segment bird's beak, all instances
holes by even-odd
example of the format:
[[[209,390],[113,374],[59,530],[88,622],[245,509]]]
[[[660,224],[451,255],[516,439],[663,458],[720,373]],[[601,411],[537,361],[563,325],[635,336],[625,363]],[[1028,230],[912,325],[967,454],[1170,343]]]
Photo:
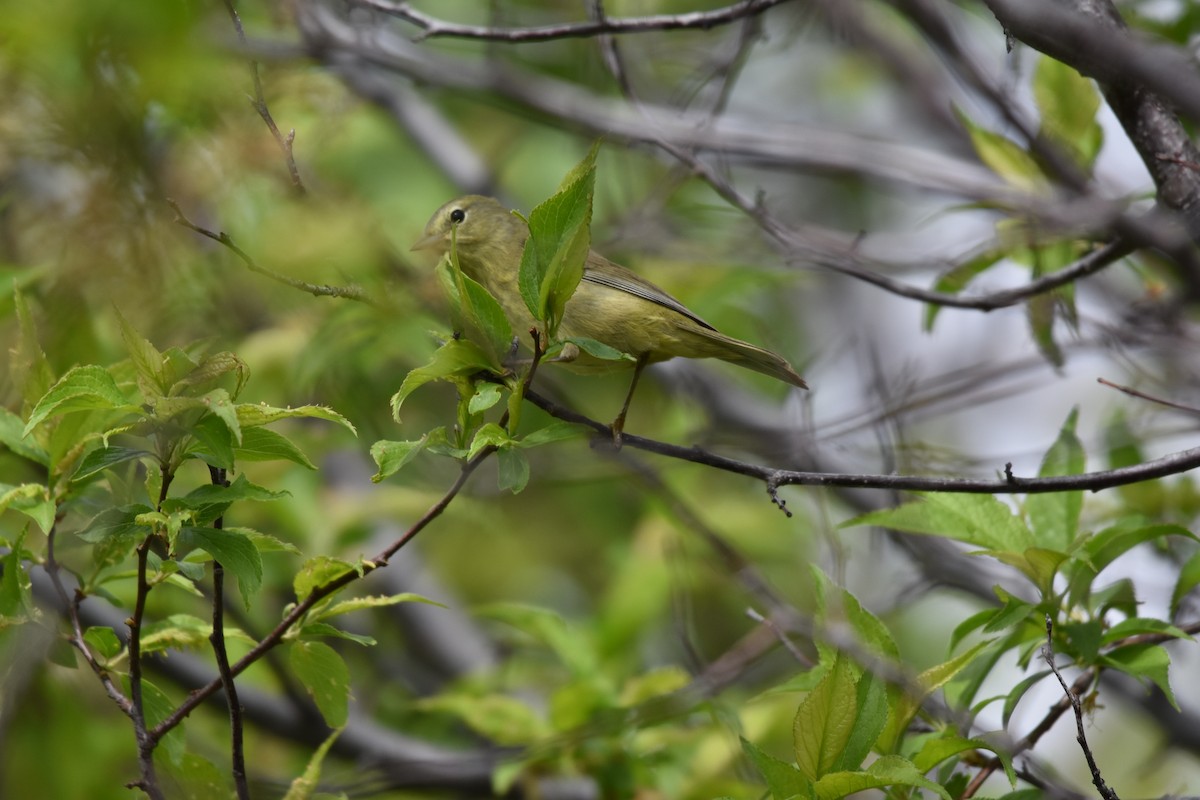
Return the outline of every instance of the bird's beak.
[[[413,243],[410,250],[415,251],[434,249],[443,246],[444,242],[444,237],[439,234],[426,234]]]

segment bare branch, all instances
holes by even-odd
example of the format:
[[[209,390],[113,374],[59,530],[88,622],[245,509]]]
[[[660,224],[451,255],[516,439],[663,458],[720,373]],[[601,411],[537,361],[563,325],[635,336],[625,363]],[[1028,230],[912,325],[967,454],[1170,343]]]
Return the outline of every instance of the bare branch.
[[[668,14],[626,18],[604,17],[585,22],[517,28],[501,28],[453,23],[437,18],[414,9],[411,3],[388,0],[351,0],[355,4],[374,9],[410,22],[421,30],[416,40],[439,37],[466,38],[513,43],[522,42],[537,42],[566,38],[584,38],[604,34],[619,34],[688,29],[707,30],[762,13],[789,0],[745,0],[711,11]]]
[[[1119,800],[1118,796],[1104,781],[1091,749],[1088,745],[1084,728],[1082,709],[1078,694],[1068,686],[1056,665],[1053,647],[1053,624],[1050,616],[1046,615],[1045,621],[1046,633],[1046,643],[1042,650],[1042,656],[1057,679],[1070,703],[1075,715],[1077,731],[1077,740],[1085,755],[1095,786],[1105,800]]]

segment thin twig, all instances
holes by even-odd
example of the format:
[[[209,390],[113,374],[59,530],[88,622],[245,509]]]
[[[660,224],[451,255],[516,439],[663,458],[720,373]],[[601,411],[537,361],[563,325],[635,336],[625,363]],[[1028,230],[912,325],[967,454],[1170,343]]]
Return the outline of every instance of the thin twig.
[[[270,112],[266,102],[261,80],[258,60],[251,59],[249,64],[255,95],[249,99],[252,106],[263,120],[283,153],[290,176],[293,189],[299,195],[306,195],[306,188],[302,180],[294,157],[293,148],[296,133],[294,128],[289,131],[286,137],[281,133]],[[234,24],[239,42],[243,49],[248,49],[244,28],[240,16],[233,4],[233,0],[224,0],[225,6]]]
[[[1035,494],[1068,491],[1097,491],[1182,473],[1200,467],[1200,447],[1181,451],[1137,465],[1074,475],[1027,478],[1014,476],[988,480],[983,479],[849,473],[826,473],[776,469],[723,456],[697,447],[683,447],[631,434],[623,434],[623,443],[631,447],[761,480],[770,488],[791,485],[830,486],[895,490],[984,494]],[[562,406],[534,392],[525,395],[533,403],[557,418],[587,426],[602,435],[608,432],[606,425]]]
[[[446,492],[426,513],[391,544],[372,559],[316,588],[305,598],[293,606],[280,622],[256,645],[229,668],[230,675],[235,677],[260,659],[267,652],[282,642],[285,634],[318,602],[351,583],[364,577],[377,569],[386,567],[390,558],[417,535],[444,511],[465,485],[470,476],[485,459],[495,452],[496,448],[489,446],[464,464],[457,478]],[[151,741],[156,743],[167,733],[178,725],[202,702],[223,686],[219,677],[192,692],[176,709],[149,732]]]
[[[1045,621],[1047,642],[1042,649],[1042,656],[1059,682],[1073,709],[1076,721],[1077,733],[1077,740],[1083,751],[1091,773],[1094,784],[1104,800],[1120,800],[1115,791],[1108,787],[1103,779],[1093,754],[1087,742],[1083,719],[1082,707],[1078,696],[1066,683],[1056,665],[1053,647],[1053,625],[1051,617],[1047,613]]]
[[[1146,400],[1167,407],[1187,412],[1194,415],[1200,415],[1200,409],[1150,395],[1128,386],[1115,383],[1103,378],[1098,378],[1097,382],[1103,385],[1113,388],[1130,396]]]
[[[176,201],[167,199],[167,202],[176,215],[175,222],[188,229],[223,245],[236,255],[252,271],[291,287],[319,297],[335,297],[362,302],[383,309],[384,304],[367,295],[361,287],[355,286],[342,287],[314,284],[293,278],[260,265],[236,244],[228,234],[222,231],[218,233],[194,224],[182,211]]]
[[[395,2],[391,0],[352,0],[355,4],[374,9],[404,20],[418,27],[421,32],[415,37],[417,41],[437,37],[452,37],[507,42],[537,42],[566,38],[584,38],[604,34],[619,34],[688,29],[706,30],[759,14],[789,0],[745,0],[711,11],[624,18],[609,17],[585,22],[515,28],[507,28],[451,23],[416,10],[407,2]]]
[[[210,639],[222,684],[225,692],[229,711],[231,735],[231,768],[238,800],[250,800],[245,763],[242,709],[230,666],[225,640],[224,619],[224,582],[225,572],[223,564],[214,558],[213,567],[212,629]],[[210,465],[209,470],[212,483],[219,486],[229,486],[225,469]],[[223,515],[213,522],[213,528],[219,531],[223,529]]]

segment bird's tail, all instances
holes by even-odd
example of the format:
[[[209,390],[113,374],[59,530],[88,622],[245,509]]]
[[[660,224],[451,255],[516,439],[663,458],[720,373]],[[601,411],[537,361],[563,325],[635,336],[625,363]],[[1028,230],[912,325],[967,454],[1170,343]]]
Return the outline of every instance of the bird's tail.
[[[713,357],[750,369],[804,389],[808,388],[806,382],[784,358],[772,352],[748,343],[711,330],[697,330],[708,342],[711,346]]]

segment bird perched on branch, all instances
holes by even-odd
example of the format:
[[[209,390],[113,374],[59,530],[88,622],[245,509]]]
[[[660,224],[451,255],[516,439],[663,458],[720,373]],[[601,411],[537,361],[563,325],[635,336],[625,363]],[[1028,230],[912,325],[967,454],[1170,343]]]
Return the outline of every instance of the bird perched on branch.
[[[581,282],[564,309],[558,333],[560,339],[581,338],[594,340],[631,356],[635,361],[599,359],[569,345],[556,360],[577,371],[605,371],[633,365],[634,375],[622,409],[611,427],[618,442],[634,390],[644,366],[676,357],[715,358],[771,376],[786,383],[807,389],[807,384],[782,356],[721,333],[669,294],[633,272],[592,251],[587,256]],[[526,331],[538,325],[522,297],[519,282],[522,254],[529,231],[526,221],[489,196],[470,195],[449,202],[436,211],[412,249],[449,252],[453,232],[458,261],[464,273],[486,288],[501,305],[515,331]]]

